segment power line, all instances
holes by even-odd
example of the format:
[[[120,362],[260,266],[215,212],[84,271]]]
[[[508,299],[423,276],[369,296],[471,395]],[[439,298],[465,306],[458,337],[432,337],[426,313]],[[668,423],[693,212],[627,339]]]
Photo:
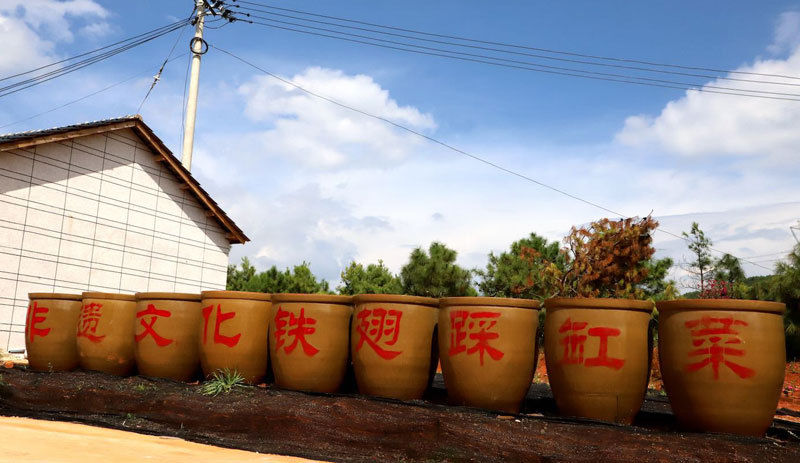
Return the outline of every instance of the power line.
[[[457,51],[425,46],[404,42],[400,42],[357,34],[353,34],[334,30],[301,24],[277,20],[261,16],[248,14],[247,16],[287,25],[301,27],[344,35],[398,45],[442,52],[452,53],[460,55],[500,61],[528,66],[533,66],[562,71],[585,73],[591,75],[629,79],[634,79],[638,80],[684,86],[688,88],[700,89],[700,85],[693,83],[679,82],[667,80],[620,74],[604,73],[579,69],[545,65],[523,61],[501,58],[479,54],[459,52]],[[701,87],[721,90],[769,94],[787,96],[800,97],[800,94],[767,91],[705,85]],[[791,84],[789,85],[800,86],[800,84]]]
[[[77,62],[56,70],[41,74],[31,78],[13,83],[0,88],[0,97],[6,96],[40,84],[76,71],[93,64],[99,62],[153,40],[175,30],[183,26],[184,24],[178,24],[167,29],[126,44],[103,53]],[[183,21],[183,23],[187,23],[189,21]]]
[[[243,11],[244,16],[270,20],[274,19],[249,13],[248,11],[258,12],[274,16],[293,19],[311,23],[322,24],[343,28],[368,32],[384,35],[404,38],[431,43],[489,51],[530,57],[547,60],[613,68],[683,76],[710,79],[716,79],[742,82],[775,85],[792,86],[799,87],[800,83],[766,81],[762,80],[737,78],[717,75],[701,74],[618,64],[596,62],[578,59],[555,57],[541,54],[506,50],[498,48],[475,45],[418,37],[411,35],[388,32],[375,29],[348,25],[327,21],[316,20],[249,7],[235,5],[233,6]]]
[[[752,256],[748,256],[747,258],[750,259],[778,255],[780,254],[787,255],[793,251],[793,249],[789,249],[789,250],[782,251],[764,254]]]
[[[186,28],[182,27],[178,35],[169,52],[165,58],[154,79],[148,90],[146,94],[142,100],[136,112],[138,115],[141,111],[141,109],[154,88],[160,79],[162,73],[166,65],[169,61]]]
[[[426,55],[435,56],[502,67],[511,68],[543,73],[630,84],[684,90],[693,90],[698,92],[787,101],[800,101],[800,98],[791,98],[780,96],[768,96],[772,94],[800,97],[800,94],[790,94],[786,93],[712,86],[698,86],[691,84],[642,77],[630,76],[564,68],[487,56],[434,48],[374,38],[369,39],[378,41],[393,43],[414,48],[404,48],[322,33],[303,30],[240,18],[235,18],[239,21],[311,35],[324,37],[378,47]],[[489,61],[482,59],[468,57],[473,56],[496,60],[501,62]],[[332,31],[339,34],[352,37],[358,35]],[[518,62],[526,65],[505,64],[505,62]],[[312,26],[300,26],[305,28],[320,29]],[[447,53],[451,53],[468,56],[454,56]],[[440,52],[432,52],[423,50],[436,50]],[[275,20],[269,20],[275,22],[282,22]],[[750,92],[754,93],[740,93],[738,92]]]
[[[536,51],[566,56],[572,56],[616,62],[622,62],[669,68],[732,74],[761,76],[800,80],[800,77],[781,74],[775,74],[733,70],[716,68],[657,62],[637,59],[614,57],[566,51],[501,42],[484,40],[452,35],[433,33],[419,30],[390,26],[345,18],[274,6],[263,3],[241,0],[231,0],[236,3],[253,5],[274,10],[284,11],[364,25],[434,37],[444,38],[476,43]]]
[[[309,95],[371,118],[379,120],[455,152],[494,168],[568,197],[612,214],[623,219],[627,216],[596,203],[547,184],[521,173],[512,170],[461,149],[406,126],[393,121],[389,119],[348,105],[326,96],[316,93],[265,69],[226,50],[214,45],[209,45],[216,49],[249,66],[271,77],[295,88]],[[655,230],[689,242],[689,238],[658,228]],[[770,271],[769,268],[749,260],[739,258],[743,261]],[[715,252],[725,254],[725,252],[712,248],[708,248]]]
[[[93,96],[128,82],[143,75],[152,72],[149,70],[147,71],[141,72],[131,76],[123,80],[107,86],[101,89],[65,103],[54,107],[44,111],[16,121],[0,126],[0,129],[18,124],[55,111],[71,105],[89,98]],[[181,58],[189,54],[188,52],[170,59],[170,61]]]
[[[188,18],[160,27],[113,43],[99,48],[76,55],[42,66],[16,74],[0,78],[0,81],[4,81],[16,77],[31,73],[69,61],[82,57],[93,54],[99,51],[107,49],[117,45],[137,39],[152,34],[158,33],[170,28],[188,21]]]

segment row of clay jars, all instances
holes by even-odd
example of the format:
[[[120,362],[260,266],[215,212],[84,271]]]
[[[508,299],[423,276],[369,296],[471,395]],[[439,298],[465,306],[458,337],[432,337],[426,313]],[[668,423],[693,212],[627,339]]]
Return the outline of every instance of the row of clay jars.
[[[442,365],[451,402],[510,412],[517,411],[535,368],[536,302],[489,298],[450,298],[441,300],[389,295],[356,296],[349,348],[344,334],[352,310],[349,297],[317,295],[274,295],[275,305],[270,309],[269,294],[207,291],[201,318],[197,309],[197,296],[183,295],[195,308],[187,311],[200,321],[201,330],[190,330],[185,339],[170,333],[168,323],[186,327],[193,325],[163,304],[179,295],[140,294],[135,350],[123,334],[132,316],[132,296],[86,293],[78,329],[80,363],[82,367],[127,375],[133,364],[131,352],[135,351],[143,374],[172,377],[158,369],[181,362],[168,352],[184,345],[193,346],[192,333],[202,332],[199,348],[205,373],[226,368],[240,370],[250,382],[261,380],[267,368],[266,329],[252,328],[270,326],[270,344],[278,386],[331,393],[340,387],[350,350],[359,389],[364,394],[405,399],[421,398],[436,362],[435,332],[438,321]],[[662,313],[659,340],[663,378],[678,420],[691,429],[762,434],[772,419],[783,377],[782,304],[757,301],[683,300],[657,304]],[[546,362],[554,397],[562,414],[630,424],[641,406],[649,375],[650,338],[647,327],[652,304],[641,300],[579,299],[548,299],[545,327]],[[70,326],[81,306],[77,295],[32,295],[26,327],[26,342],[32,367],[40,369],[68,369],[74,367],[74,350],[58,327]],[[44,343],[35,341],[48,336],[62,344],[48,356],[37,355]],[[99,318],[99,312],[112,308],[116,316]],[[183,379],[193,368],[187,360]],[[157,315],[161,346],[154,327]],[[158,346],[148,354],[147,342]]]
[[[98,370],[120,375],[127,375],[133,370],[135,345],[132,330],[136,314],[136,297],[131,295],[86,292],[81,295],[50,293],[31,293],[26,322],[25,336],[27,356],[32,369],[47,371],[73,369],[79,366],[86,369]]]
[[[658,343],[662,378],[677,420],[684,429],[762,436],[772,421],[779,398],[785,371],[784,331],[781,318],[786,306],[782,303],[725,299],[709,300],[696,299],[658,302],[659,320]],[[546,299],[545,356],[550,384],[560,414],[630,424],[641,407],[648,384],[652,337],[648,330],[652,307],[651,302],[619,299]]]
[[[390,295],[362,295],[354,297],[344,296],[297,294],[274,294],[272,300],[269,342],[272,365],[276,384],[283,388],[316,392],[336,392],[342,385],[348,365],[352,361],[357,387],[361,394],[400,399],[420,399],[429,384],[436,364],[434,345],[438,300],[412,296]]]

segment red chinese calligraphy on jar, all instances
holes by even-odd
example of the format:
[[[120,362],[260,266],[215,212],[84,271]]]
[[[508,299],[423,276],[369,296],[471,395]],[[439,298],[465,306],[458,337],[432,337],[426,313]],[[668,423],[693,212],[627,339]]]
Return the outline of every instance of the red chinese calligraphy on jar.
[[[202,319],[201,306],[201,299],[199,294],[151,292],[149,293],[136,293],[137,309],[135,326],[136,360],[141,375],[165,378],[181,381],[190,381],[199,369],[198,325]]]
[[[82,296],[82,306],[77,325],[76,341],[80,365],[84,369],[96,370],[121,376],[125,376],[131,373],[135,364],[135,344],[133,328],[136,317],[136,300],[134,295],[110,293],[86,292]]]
[[[439,332],[439,349],[448,398],[451,403],[514,413],[518,412],[532,381],[536,359],[536,333],[538,325],[538,302],[531,300],[483,297],[455,297],[440,299]]]
[[[352,297],[320,294],[273,294],[272,301],[269,342],[272,368],[277,386],[288,389],[329,393],[338,391],[343,381],[347,366],[349,343],[349,328],[352,311]]]
[[[26,319],[25,336],[27,358],[32,369],[42,371],[66,371],[74,369],[78,364],[75,329],[82,305],[80,295],[48,293],[32,293],[28,296],[30,300]]]
[[[651,349],[649,324],[653,307],[651,302],[622,299],[581,298],[555,298],[544,301],[547,314],[545,321],[545,357],[549,380],[559,412],[564,415],[583,417],[619,423],[630,424],[642,405],[648,381]]]
[[[350,341],[352,359],[358,389],[362,394],[401,399],[420,399],[430,383],[438,356],[438,345],[435,341],[434,335],[438,319],[438,300],[425,297],[392,295],[359,295],[354,298],[355,308],[351,330]]]
[[[779,400],[785,369],[784,332],[782,318],[784,307],[782,303],[728,299],[696,299],[659,302],[659,353],[662,378],[677,420],[685,429],[755,435],[763,435],[771,423]]]
[[[198,343],[203,373],[208,377],[216,371],[228,369],[238,371],[248,383],[254,384],[264,380],[268,366],[268,348],[267,343],[271,301],[271,294],[252,292],[224,291],[203,291],[201,295],[201,315],[198,326]]]

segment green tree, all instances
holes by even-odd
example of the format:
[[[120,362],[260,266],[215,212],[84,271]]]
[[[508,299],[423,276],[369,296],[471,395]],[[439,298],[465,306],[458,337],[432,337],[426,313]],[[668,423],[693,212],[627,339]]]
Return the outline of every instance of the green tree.
[[[644,279],[638,286],[643,292],[644,297],[659,301],[673,299],[678,296],[675,281],[667,279],[669,270],[673,265],[673,260],[668,257],[660,259],[652,258],[644,263],[647,275]]]
[[[689,249],[695,256],[694,260],[689,263],[688,271],[692,276],[694,282],[692,286],[701,293],[705,291],[707,283],[711,276],[712,266],[713,261],[711,256],[710,249],[712,244],[711,240],[707,238],[697,222],[693,222],[689,233],[682,232],[683,237],[688,239],[689,243]]]
[[[485,270],[476,270],[479,280],[478,287],[483,295],[494,297],[509,297],[541,300],[557,293],[557,289],[548,284],[549,280],[541,278],[543,268],[554,263],[563,273],[566,265],[567,255],[561,252],[558,242],[548,243],[547,239],[532,232],[528,237],[519,240],[512,243],[509,251],[504,251],[498,255],[491,252],[488,257],[488,262]]]
[[[775,269],[775,274],[771,280],[771,299],[786,303],[786,312],[784,318],[784,323],[786,335],[787,356],[792,359],[800,357],[800,245],[799,243],[787,257],[786,262],[777,262]]]
[[[240,270],[237,266],[228,265],[227,290],[271,293],[329,293],[329,283],[323,279],[318,280],[311,271],[309,263],[305,262],[296,266],[291,270],[279,271],[275,265],[265,271],[257,272],[248,259],[243,257]]]
[[[370,264],[365,267],[361,264],[352,261],[347,268],[341,272],[342,283],[337,288],[338,292],[345,295],[366,294],[402,294],[402,287],[399,278],[391,273],[381,260],[376,264]]]
[[[420,247],[413,250],[410,255],[408,263],[401,269],[400,279],[404,294],[432,297],[465,296],[472,296],[478,294],[472,286],[472,274],[470,270],[464,269],[455,264],[457,252],[446,247],[443,243],[434,242],[429,246],[428,253]]]
[[[227,279],[226,286],[227,290],[236,291],[246,291],[245,287],[250,280],[255,276],[256,270],[247,257],[243,257],[241,263],[241,269],[235,265],[228,265],[227,270]]]
[[[743,282],[746,277],[738,258],[730,254],[725,253],[721,258],[714,261],[712,274],[714,279],[728,282],[734,284]]]

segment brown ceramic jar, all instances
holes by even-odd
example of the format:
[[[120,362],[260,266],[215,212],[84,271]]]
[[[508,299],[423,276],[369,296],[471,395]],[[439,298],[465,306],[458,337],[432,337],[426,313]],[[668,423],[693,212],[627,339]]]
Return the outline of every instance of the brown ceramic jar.
[[[134,295],[96,292],[83,292],[82,297],[82,309],[77,325],[77,348],[81,368],[100,371],[120,376],[131,375],[135,365],[134,351],[135,347],[133,326],[136,316],[136,300]]]
[[[689,430],[720,432],[762,436],[771,424],[779,399],[785,372],[785,345],[783,320],[784,304],[773,302],[725,299],[697,299],[659,302],[659,354],[662,378],[674,413],[680,425]]]
[[[81,312],[82,302],[82,295],[50,293],[29,293],[30,302],[26,318],[25,335],[26,351],[30,367],[35,370],[44,371],[68,371],[78,367],[78,360],[75,325]]]
[[[485,297],[455,297],[440,299],[439,328],[439,351],[448,397],[451,403],[513,413],[517,413],[532,381],[536,359],[536,333],[538,325],[538,301],[518,299]]]
[[[586,298],[553,298],[545,301],[546,316],[544,329],[546,366],[551,387],[559,411],[562,415],[582,417],[630,425],[641,407],[649,380],[650,338],[649,324],[653,309],[652,302],[624,299]]]
[[[135,339],[136,345],[135,354],[138,370],[141,375],[171,379],[181,381],[190,381],[199,368],[198,333],[197,327],[201,319],[201,300],[199,294],[168,293],[150,292],[152,293],[136,293],[137,309],[135,327]]]
[[[218,370],[237,370],[249,384],[256,384],[264,379],[268,365],[268,347],[267,343],[271,294],[266,293],[229,291],[205,291],[201,293],[202,304],[201,318],[198,324],[198,341],[202,371],[208,377]]]
[[[342,383],[348,363],[350,320],[353,312],[352,297],[320,294],[273,294],[272,299],[269,342],[271,363],[276,385],[283,388],[305,391],[331,393],[338,391]]]
[[[377,294],[355,296],[354,301],[355,308],[351,325],[351,354],[357,386],[361,394],[406,400],[421,398],[430,384],[436,366],[438,345],[434,336],[438,320],[438,299],[410,296]]]

